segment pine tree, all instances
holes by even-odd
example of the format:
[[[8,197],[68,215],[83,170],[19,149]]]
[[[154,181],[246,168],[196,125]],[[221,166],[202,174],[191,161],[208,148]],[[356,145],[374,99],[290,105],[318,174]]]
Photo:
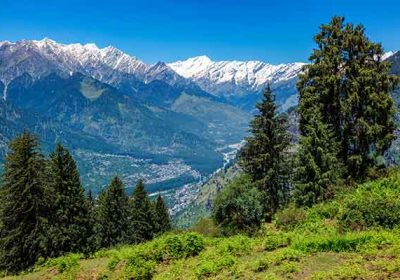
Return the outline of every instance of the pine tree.
[[[376,159],[382,156],[389,146],[394,137],[393,104],[390,94],[397,82],[396,78],[389,74],[390,66],[388,62],[382,61],[383,49],[380,44],[373,43],[366,37],[364,27],[360,25],[345,24],[345,18],[335,16],[329,24],[321,26],[321,30],[315,37],[318,48],[314,50],[310,58],[310,63],[305,69],[304,74],[300,76],[298,87],[300,98],[299,110],[300,116],[300,130],[303,135],[315,102],[319,104],[323,122],[333,129],[336,138],[340,144],[339,156],[346,168],[346,173],[356,179],[364,177],[368,169],[376,164]]]
[[[260,190],[264,197],[264,211],[268,219],[279,207],[285,203],[288,197],[289,186],[288,169],[288,159],[287,154],[290,143],[290,138],[287,132],[287,119],[285,115],[278,114],[277,109],[272,92],[269,85],[268,85],[263,96],[263,100],[256,105],[259,113],[252,121],[250,126],[252,135],[247,138],[247,143],[242,150],[240,164],[245,172],[249,174]]]
[[[144,184],[142,180],[139,180],[137,184],[133,193],[130,205],[131,209],[130,234],[130,243],[137,243],[149,240],[153,237],[155,228],[154,219],[154,213],[153,208]]]
[[[48,211],[46,203],[46,192],[44,186],[44,160],[42,154],[40,153],[38,139],[28,132],[25,132],[10,142],[9,147],[9,152],[5,159],[4,167],[3,182],[1,190],[0,237],[0,246],[1,250],[0,261],[0,267],[5,270],[12,272],[16,272],[32,266],[39,257],[46,257],[46,236]]]
[[[98,203],[95,210],[96,220],[95,230],[97,247],[104,248],[127,242],[128,231],[129,211],[129,198],[124,188],[124,184],[118,177],[114,177],[108,187],[99,194]]]
[[[88,202],[84,194],[84,190],[80,182],[80,176],[75,162],[71,154],[61,144],[57,144],[54,152],[50,155],[50,159],[48,165],[48,186],[51,191],[53,197],[51,205],[52,215],[51,222],[50,257],[58,256],[70,252],[82,252],[87,251],[87,241],[89,237],[90,228],[89,217],[89,207]]]
[[[316,106],[314,106],[315,110],[313,115],[304,129],[306,133],[300,137],[299,146],[297,153],[296,174],[294,180],[295,187],[293,196],[297,204],[303,206],[310,206],[328,198],[332,193],[332,186],[338,182],[342,176],[342,166],[338,158],[339,145],[335,138],[333,131],[329,129],[327,125],[322,122],[321,114]]]
[[[95,232],[96,228],[96,199],[93,195],[92,190],[89,190],[87,195],[88,207],[88,218],[89,216],[88,223],[88,227],[87,225],[88,230],[87,251],[92,252],[97,248],[96,243],[96,236]]]
[[[93,196],[92,190],[90,188],[87,195],[87,200],[89,204],[89,209],[90,209],[94,208],[95,200]]]
[[[171,230],[172,226],[171,225],[171,221],[168,209],[165,204],[163,199],[162,199],[161,195],[158,195],[157,199],[154,204],[154,216],[155,234],[159,234]]]

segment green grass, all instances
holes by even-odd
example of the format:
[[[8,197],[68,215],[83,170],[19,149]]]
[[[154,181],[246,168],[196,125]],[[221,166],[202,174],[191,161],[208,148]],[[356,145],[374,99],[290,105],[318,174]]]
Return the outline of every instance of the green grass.
[[[341,191],[334,200],[320,204],[308,209],[301,209],[291,206],[277,214],[273,223],[267,224],[253,237],[239,235],[228,237],[205,236],[194,232],[168,233],[150,242],[134,246],[128,246],[98,251],[87,259],[78,254],[72,254],[40,263],[30,271],[6,279],[167,279],[181,279],[185,280],[196,279],[400,279],[400,229],[396,223],[396,213],[386,211],[383,206],[386,198],[391,206],[396,206],[400,197],[400,178],[397,172],[387,178],[364,184],[350,191]],[[379,197],[379,204],[372,201],[369,197]],[[349,213],[353,213],[357,219],[349,219]],[[365,210],[372,207],[370,211]]]
[[[136,246],[130,246],[100,251],[87,259],[79,255],[69,255],[48,261],[35,267],[32,272],[4,279],[186,279],[344,279],[395,279],[400,276],[400,230],[370,230],[329,236],[324,234],[304,235],[294,232],[283,232],[269,225],[256,237],[235,236],[227,238],[205,237],[192,233],[170,234],[161,237],[151,242]],[[275,235],[267,234],[270,230],[275,230]]]

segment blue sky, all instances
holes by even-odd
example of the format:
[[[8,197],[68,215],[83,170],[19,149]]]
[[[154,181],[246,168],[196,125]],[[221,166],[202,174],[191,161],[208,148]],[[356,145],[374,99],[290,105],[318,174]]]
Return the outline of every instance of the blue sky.
[[[394,0],[263,0],[141,0],[2,0],[0,4],[0,40],[39,39],[46,37],[65,43],[81,42],[82,43],[93,42],[101,47],[112,45],[149,63],[161,60],[168,62],[199,55],[206,55],[214,60],[235,59],[247,60],[256,59],[274,63],[305,61],[313,47],[312,37],[318,30],[318,26],[322,23],[328,22],[333,15],[345,15],[348,21],[364,24],[367,29],[367,33],[372,40],[382,42],[386,50],[400,50],[400,0]]]

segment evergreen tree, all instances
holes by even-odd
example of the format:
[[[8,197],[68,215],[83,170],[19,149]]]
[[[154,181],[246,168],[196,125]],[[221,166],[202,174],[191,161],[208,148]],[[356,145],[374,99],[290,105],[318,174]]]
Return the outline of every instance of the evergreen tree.
[[[95,202],[95,198],[94,200],[93,194],[91,189],[89,189],[87,196],[87,200],[89,204],[89,209],[90,209],[94,208]]]
[[[315,105],[314,115],[310,119],[308,123],[304,128],[305,134],[300,136],[299,147],[297,151],[296,173],[294,181],[295,188],[294,193],[294,198],[297,204],[303,206],[310,206],[327,198],[332,192],[331,187],[342,177],[342,166],[338,158],[339,145],[336,140],[333,132],[327,125],[322,122],[321,114]]]
[[[96,199],[93,195],[92,191],[90,190],[89,190],[87,195],[88,207],[88,218],[89,216],[88,225],[88,236],[87,247],[87,251],[92,252],[96,249],[96,236],[95,232],[96,222]]]
[[[154,204],[154,216],[155,234],[163,233],[167,231],[171,230],[172,226],[171,225],[171,221],[168,209],[165,204],[163,199],[162,199],[161,195],[158,195],[157,199]]]
[[[130,226],[130,242],[137,243],[149,240],[153,237],[155,229],[154,216],[153,208],[144,184],[142,180],[139,180],[137,184],[133,193],[130,205],[131,205]]]
[[[89,226],[89,207],[88,202],[84,194],[84,190],[80,182],[80,176],[75,162],[71,154],[61,144],[57,144],[54,152],[50,155],[50,159],[48,165],[48,185],[53,197],[51,204],[52,213],[51,224],[51,235],[49,247],[50,251],[49,254],[51,257],[62,255],[69,252],[80,252],[87,251],[87,242],[90,229]]]
[[[124,188],[124,184],[118,177],[114,177],[108,187],[99,194],[98,203],[95,210],[96,220],[95,230],[97,247],[108,247],[127,242],[128,231],[129,211],[129,198]]]
[[[48,211],[46,203],[46,192],[44,186],[44,160],[42,154],[40,153],[38,139],[28,132],[25,132],[10,142],[9,147],[9,152],[5,159],[4,167],[3,182],[1,190],[0,237],[0,246],[1,250],[0,261],[0,267],[5,270],[12,272],[16,272],[27,268],[33,265],[39,257],[46,257],[46,236]]]
[[[380,44],[373,43],[366,37],[364,27],[360,25],[345,24],[345,18],[335,16],[329,24],[321,26],[321,30],[315,37],[318,48],[314,50],[310,58],[310,63],[305,69],[304,74],[300,76],[298,87],[300,98],[299,110],[300,116],[300,132],[305,135],[315,101],[319,105],[323,122],[333,129],[336,138],[340,144],[339,157],[346,167],[347,174],[356,178],[363,178],[369,167],[373,167],[376,163],[376,159],[382,156],[389,146],[394,137],[393,104],[390,94],[397,82],[396,77],[389,74],[390,66],[388,62],[382,61],[383,49]]]
[[[242,150],[240,164],[246,173],[250,175],[260,190],[264,197],[264,211],[268,220],[279,207],[285,203],[288,197],[289,186],[288,169],[288,159],[287,154],[290,143],[290,138],[287,132],[287,120],[286,116],[282,114],[278,114],[277,109],[272,92],[269,85],[268,85],[263,96],[263,100],[256,105],[259,113],[252,121],[250,126],[252,135],[247,138],[247,143]]]

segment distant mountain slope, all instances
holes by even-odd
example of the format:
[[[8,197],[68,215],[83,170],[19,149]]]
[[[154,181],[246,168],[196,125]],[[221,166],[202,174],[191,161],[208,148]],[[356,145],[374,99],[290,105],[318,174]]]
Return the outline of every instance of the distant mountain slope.
[[[54,148],[52,147],[59,141],[67,145],[72,149],[91,149],[106,153],[112,153],[117,151],[117,148],[113,145],[107,143],[100,138],[80,131],[76,131],[68,126],[61,123],[51,118],[46,118],[45,116],[27,111],[16,107],[0,98],[0,154],[3,158],[7,150],[8,143],[12,138],[26,130],[36,133],[40,138],[43,144],[43,147],[47,153]],[[0,81],[0,90],[4,88],[4,86]]]
[[[390,56],[388,56],[388,61],[392,63],[392,73],[396,75],[400,76],[400,50],[399,52],[393,53],[392,52]]]
[[[178,156],[186,160],[201,161],[201,157],[216,160],[220,157],[213,151],[214,147],[210,139],[205,139],[189,132],[190,126],[199,126],[198,121],[191,118],[191,122],[186,124],[187,128],[181,120],[188,117],[176,114],[170,118],[161,118],[146,107],[135,102],[133,98],[118,91],[114,88],[89,77],[79,74],[66,78],[53,74],[34,81],[27,73],[9,83],[7,100],[15,106],[28,110],[68,125],[74,129],[100,138],[107,143],[118,147],[121,152],[140,154],[145,153],[161,154],[165,156]]]

